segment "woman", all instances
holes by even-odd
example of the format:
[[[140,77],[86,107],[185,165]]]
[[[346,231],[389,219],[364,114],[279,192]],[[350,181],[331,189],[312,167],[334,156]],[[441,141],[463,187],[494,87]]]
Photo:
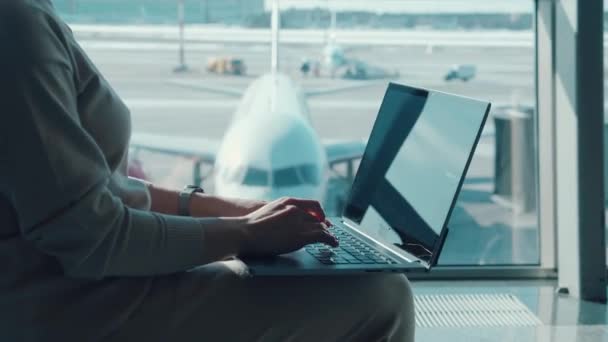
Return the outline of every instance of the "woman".
[[[373,341],[378,340],[411,341],[413,337],[413,309],[411,291],[404,276],[295,277],[291,278],[248,278],[243,263],[228,258],[244,254],[271,255],[294,251],[311,242],[337,243],[323,222],[324,213],[317,202],[297,199],[282,199],[268,203],[226,199],[195,193],[190,198],[186,209],[191,216],[178,216],[178,192],[159,188],[125,176],[130,127],[128,110],[75,41],[68,27],[57,16],[48,0],[4,0],[0,6],[0,105],[2,116],[0,134],[0,340],[5,341],[285,341]]]

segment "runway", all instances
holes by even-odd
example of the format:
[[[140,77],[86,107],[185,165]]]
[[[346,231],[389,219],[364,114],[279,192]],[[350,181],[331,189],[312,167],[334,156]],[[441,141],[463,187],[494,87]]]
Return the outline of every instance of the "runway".
[[[244,90],[253,78],[269,70],[270,50],[266,44],[199,44],[186,52],[187,63],[192,70],[181,75],[171,72],[177,64],[176,44],[163,41],[132,41],[98,40],[89,37],[80,41],[83,47],[131,110],[134,131],[170,135],[193,136],[221,139],[239,99],[175,86],[169,82],[176,79],[188,79],[226,88]],[[535,105],[534,49],[525,47],[435,47],[431,49],[418,46],[354,46],[346,49],[348,56],[364,60],[372,65],[399,72],[400,77],[391,81],[490,100],[494,105]],[[451,232],[439,263],[454,265],[481,264],[534,264],[538,262],[538,230],[535,212],[517,214],[493,199],[494,159],[494,121],[490,118],[450,224]],[[362,139],[368,136],[387,84],[388,80],[371,81],[368,87],[314,98],[308,102],[311,112],[311,120],[321,139]],[[280,68],[306,89],[320,89],[363,82],[339,79],[303,77],[297,72],[303,58],[320,58],[321,46],[288,45],[280,48]],[[168,186],[180,187],[191,180],[191,161],[143,152],[139,156],[152,180]],[[208,59],[217,56],[234,56],[245,60],[248,75],[244,77],[210,75],[204,70]],[[477,68],[477,76],[469,82],[456,81],[446,82],[442,79],[454,63],[474,64]]]

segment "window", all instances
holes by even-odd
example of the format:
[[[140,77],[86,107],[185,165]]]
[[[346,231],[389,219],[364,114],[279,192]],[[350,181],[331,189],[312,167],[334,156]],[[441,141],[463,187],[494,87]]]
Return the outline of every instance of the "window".
[[[410,1],[399,0],[330,1],[281,0],[283,30],[279,44],[279,70],[305,91],[345,88],[301,101],[310,108],[310,122],[323,143],[330,140],[361,141],[368,137],[388,81],[392,81],[490,100],[493,108],[449,223],[450,233],[440,260],[440,265],[537,265],[539,261],[537,178],[534,12],[534,0],[487,1],[483,0],[455,1],[447,0]],[[54,0],[56,8],[69,23],[83,47],[131,110],[134,131],[158,136],[158,144],[167,149],[177,146],[182,153],[169,154],[140,149],[138,157],[149,180],[176,188],[192,182],[193,159],[183,155],[219,151],[210,147],[221,143],[225,133],[233,124],[233,114],[238,111],[241,95],[260,76],[270,72],[269,19],[269,0],[184,0],[186,45],[180,54],[178,1],[134,0]],[[211,189],[216,176],[235,184],[287,188],[304,184],[318,186],[324,165],[293,165],[273,171],[231,164],[220,173],[202,172],[205,189]],[[327,199],[334,202],[325,205],[339,213],[349,188],[348,179],[337,172],[330,172]]]

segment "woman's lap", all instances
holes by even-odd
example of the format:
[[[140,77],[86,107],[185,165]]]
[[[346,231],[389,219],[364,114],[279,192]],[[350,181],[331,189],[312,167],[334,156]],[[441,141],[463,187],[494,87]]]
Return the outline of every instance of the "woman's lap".
[[[414,317],[413,303],[408,282],[403,275],[372,275],[293,277],[247,277],[244,265],[237,260],[206,265],[183,273],[158,278],[141,308],[128,320],[114,338],[118,341],[138,340],[155,341],[348,341],[398,340],[413,341]]]

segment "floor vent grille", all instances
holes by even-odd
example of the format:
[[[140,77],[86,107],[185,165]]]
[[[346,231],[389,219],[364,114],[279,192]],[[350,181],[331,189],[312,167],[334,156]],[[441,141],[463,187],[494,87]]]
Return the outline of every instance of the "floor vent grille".
[[[543,324],[517,297],[509,294],[452,294],[448,295],[415,295],[416,325],[420,327],[461,327],[484,326],[534,326]]]

